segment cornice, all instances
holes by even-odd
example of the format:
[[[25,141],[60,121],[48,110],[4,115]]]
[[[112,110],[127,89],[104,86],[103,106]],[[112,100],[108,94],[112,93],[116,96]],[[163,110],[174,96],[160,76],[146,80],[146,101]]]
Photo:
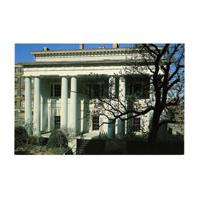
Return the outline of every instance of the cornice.
[[[17,63],[26,68],[27,67],[57,67],[74,66],[114,66],[112,65],[119,66],[129,66],[135,64],[139,65],[143,65],[145,64],[143,60],[137,59],[139,60],[111,60],[93,61],[61,61],[53,62],[55,61],[41,62],[31,62]],[[149,64],[153,64],[154,62],[151,60],[148,61]]]
[[[41,57],[58,56],[64,57],[81,56],[95,56],[112,55],[125,55],[132,54],[138,52],[138,49],[134,48],[122,48],[110,49],[102,48],[104,49],[98,48],[100,49],[90,49],[66,50],[57,50],[39,51],[33,51],[32,54],[33,55],[36,57]]]

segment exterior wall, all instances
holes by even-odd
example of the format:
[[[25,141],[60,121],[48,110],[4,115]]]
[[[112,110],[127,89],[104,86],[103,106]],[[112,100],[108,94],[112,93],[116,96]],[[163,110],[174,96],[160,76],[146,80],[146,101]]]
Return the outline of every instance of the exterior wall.
[[[16,67],[15,70],[15,126],[20,126],[24,125],[24,86],[23,71],[21,67]]]
[[[16,110],[20,111],[24,109],[23,105],[24,97],[24,85],[23,72],[21,67],[16,67],[15,70],[15,110]]]
[[[124,60],[130,57],[132,55],[123,55],[117,55],[113,56],[109,55],[99,56],[71,56],[73,57],[65,56],[36,56],[36,65],[29,66],[27,65],[24,66],[24,77],[39,77],[40,79],[40,120],[40,131],[48,131],[54,129],[54,116],[61,116],[61,98],[52,98],[50,93],[51,89],[51,84],[57,82],[61,84],[61,79],[64,75],[68,80],[68,109],[68,132],[72,132],[72,115],[71,106],[73,102],[71,102],[70,91],[71,90],[70,81],[71,77],[77,77],[77,114],[76,112],[77,120],[77,132],[82,133],[93,132],[92,127],[92,116],[95,109],[94,104],[88,97],[88,80],[94,75],[102,75],[108,78],[115,75],[119,75],[123,74],[124,69],[124,65],[110,65],[102,64],[94,65],[88,64],[83,66],[79,65],[77,66],[72,64],[71,66],[66,66],[60,62],[59,65],[61,67],[54,66],[54,62],[61,61],[89,61],[96,60],[94,61],[113,60]],[[148,115],[144,115],[146,116],[141,117],[141,126],[143,127],[142,131],[135,133],[138,134],[148,131]],[[109,125],[105,124],[99,128],[98,132],[108,134]],[[99,120],[100,124],[104,122],[108,122],[107,118],[101,115]],[[37,66],[37,62],[52,62],[47,65],[43,66]],[[129,132],[129,122],[126,122],[125,126],[126,132]],[[118,122],[116,122],[115,127],[115,132],[117,132],[117,126]],[[124,84],[122,89],[126,90],[125,86]],[[142,102],[145,100],[139,100],[142,105]],[[126,66],[126,69],[131,67]],[[94,78],[93,82],[97,81]]]

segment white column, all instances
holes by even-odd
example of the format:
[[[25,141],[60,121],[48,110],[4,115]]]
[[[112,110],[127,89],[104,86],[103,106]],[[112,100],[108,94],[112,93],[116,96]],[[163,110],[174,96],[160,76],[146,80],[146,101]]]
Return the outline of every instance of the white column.
[[[115,120],[113,119],[108,119],[108,138],[113,139],[115,134]]]
[[[119,98],[121,102],[125,103],[125,91],[126,87],[125,82],[125,78],[124,77],[120,77],[119,80]]]
[[[84,116],[85,118],[84,113],[85,110],[84,105],[84,100],[83,98],[80,102],[81,106],[80,104],[80,111],[81,121],[80,132],[83,133],[84,131],[84,123],[85,121]]]
[[[125,79],[124,77],[120,77],[119,80],[119,100],[125,107],[126,105],[125,92],[126,90]],[[125,121],[124,121],[120,119],[118,119],[117,122],[117,134],[119,137],[119,138],[123,137],[123,136],[125,133]],[[124,106],[120,106],[120,109],[123,111],[125,111],[123,107]]]
[[[110,105],[111,103],[114,107],[116,105],[114,105],[115,103],[114,99],[115,97],[115,77],[110,77],[109,80],[109,91]],[[109,138],[113,138],[115,134],[115,119],[113,119],[113,115],[110,113],[109,112],[110,118],[109,120],[108,118],[108,136]],[[112,110],[111,106],[109,106],[109,110]]]
[[[110,77],[109,80],[109,96],[111,99],[115,97],[115,91],[116,93],[115,88],[115,77]]]
[[[76,77],[72,77],[71,80],[71,98],[70,102],[71,106],[71,118],[72,122],[71,123],[72,127],[70,128],[72,128],[72,132],[75,134],[76,134],[77,128],[77,79]]]
[[[68,79],[66,77],[62,77],[61,84],[61,128],[67,130],[68,124]]]
[[[52,117],[52,100],[50,99],[48,99],[47,103],[48,101],[48,123],[47,121],[48,125],[48,131],[51,131],[52,127],[51,129],[52,125],[51,127],[52,123],[52,119],[51,121]]]
[[[117,120],[116,127],[116,135],[119,139],[123,138],[125,129],[124,123],[125,125],[125,121],[121,120],[123,119],[118,118]]]
[[[27,130],[28,134],[31,134],[32,118],[32,108],[31,93],[31,79],[30,77],[26,77],[25,80],[25,123],[27,126]]]
[[[43,118],[44,114],[44,100],[42,95],[40,95],[40,106],[41,104],[40,111],[40,131],[43,131],[44,130],[43,126],[44,128],[44,122]]]
[[[150,79],[149,82],[149,94],[150,92],[149,96],[151,103],[154,104],[155,102],[155,97],[154,88],[153,81],[153,77],[148,78]]]
[[[34,79],[34,135],[35,135],[39,136],[40,134],[40,78],[36,77]]]

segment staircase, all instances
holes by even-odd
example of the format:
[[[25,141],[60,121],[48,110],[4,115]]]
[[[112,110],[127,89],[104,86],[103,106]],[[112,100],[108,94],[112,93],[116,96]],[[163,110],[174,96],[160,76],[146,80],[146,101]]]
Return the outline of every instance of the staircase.
[[[77,147],[76,153],[77,155],[81,155],[84,154],[84,151],[90,141],[91,140],[82,140],[82,143],[80,147],[78,149]]]

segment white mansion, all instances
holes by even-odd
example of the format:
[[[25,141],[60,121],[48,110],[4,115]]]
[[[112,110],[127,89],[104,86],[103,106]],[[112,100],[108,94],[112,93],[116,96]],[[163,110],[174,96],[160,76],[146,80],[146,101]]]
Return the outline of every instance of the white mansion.
[[[54,129],[62,129],[66,130],[70,133],[76,135],[93,132],[104,133],[110,135],[122,135],[128,133],[128,123],[120,119],[116,120],[114,125],[109,123],[109,118],[103,115],[98,115],[95,111],[95,105],[94,100],[98,97],[109,99],[110,92],[111,90],[113,95],[121,100],[121,102],[126,102],[126,96],[135,92],[143,90],[144,85],[144,81],[138,83],[138,78],[134,80],[123,74],[124,66],[127,66],[127,60],[131,59],[136,50],[133,48],[121,48],[116,44],[111,48],[84,49],[84,45],[80,45],[80,49],[76,50],[49,50],[47,47],[40,51],[31,52],[35,58],[35,62],[17,63],[16,68],[22,68],[25,85],[24,98],[25,96],[24,109],[25,124],[30,124],[33,128],[33,134],[39,136],[41,132],[50,131]],[[139,133],[143,130],[148,130],[149,120],[149,113],[142,117],[131,119],[132,129]],[[149,83],[150,77],[146,77],[145,81]],[[149,94],[142,98],[149,99]],[[110,85],[111,81],[114,84]]]

